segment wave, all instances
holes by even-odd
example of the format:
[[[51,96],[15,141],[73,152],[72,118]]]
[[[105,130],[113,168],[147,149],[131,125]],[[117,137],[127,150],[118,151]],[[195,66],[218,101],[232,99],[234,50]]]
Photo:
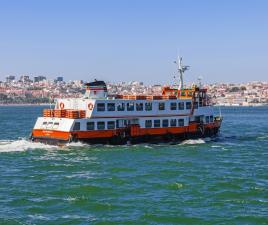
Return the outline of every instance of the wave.
[[[191,139],[183,141],[179,144],[182,145],[192,145],[201,144],[205,144],[206,142],[206,140],[202,139]]]
[[[28,140],[24,139],[20,139],[22,140],[0,140],[0,153],[3,152],[13,152],[30,150],[35,149],[54,149],[58,148],[58,146],[48,145],[40,143],[32,142]]]
[[[257,139],[264,140],[268,139],[268,135],[261,135],[263,136],[258,136]]]
[[[89,147],[90,145],[83,143],[79,142],[75,142],[69,143],[64,146],[60,147],[61,146],[49,145],[45,144],[36,142],[32,142],[26,139],[22,139],[18,140],[0,140],[0,153],[3,152],[18,152],[37,149],[51,150],[56,149],[67,150],[79,147],[79,148],[84,147]],[[211,140],[206,138],[204,139],[193,139],[185,140],[178,145],[191,145],[204,144],[208,141],[210,141]],[[141,144],[137,146],[142,146],[145,148],[149,149],[154,148],[155,145]],[[110,147],[110,148],[115,146],[107,145],[101,145],[100,146]],[[127,148],[131,146],[127,145],[125,146],[121,146]],[[98,145],[93,145],[91,146],[95,147]],[[131,145],[132,147],[138,145]],[[163,145],[158,145],[161,146]]]
[[[72,143],[68,143],[64,146],[69,147],[85,147],[90,145],[80,142],[70,142]]]

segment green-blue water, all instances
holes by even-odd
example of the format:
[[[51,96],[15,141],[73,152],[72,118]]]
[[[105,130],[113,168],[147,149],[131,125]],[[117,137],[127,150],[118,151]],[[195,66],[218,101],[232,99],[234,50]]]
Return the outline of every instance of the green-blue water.
[[[0,224],[236,224],[268,224],[268,107],[250,108],[222,108],[224,119],[220,136],[215,140],[191,140],[178,145],[146,145],[124,146],[88,146],[80,144],[76,144],[62,148],[30,143],[25,139],[29,134],[36,118],[42,112],[42,107],[26,106],[22,107],[0,107]]]

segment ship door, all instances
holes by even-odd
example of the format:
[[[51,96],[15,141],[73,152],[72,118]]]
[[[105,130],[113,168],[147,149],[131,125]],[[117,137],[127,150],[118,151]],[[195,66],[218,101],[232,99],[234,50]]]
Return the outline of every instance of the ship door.
[[[202,123],[204,120],[204,116],[202,115],[200,116],[195,116],[195,122],[200,123]]]
[[[116,126],[117,128],[121,128],[126,127],[127,123],[127,121],[123,119],[118,119],[120,120],[116,120]]]

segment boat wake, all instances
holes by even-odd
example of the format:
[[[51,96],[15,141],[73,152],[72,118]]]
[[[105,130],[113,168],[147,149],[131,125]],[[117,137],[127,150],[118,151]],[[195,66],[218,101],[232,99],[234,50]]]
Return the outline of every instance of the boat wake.
[[[22,139],[18,140],[0,140],[0,153],[3,152],[13,152],[30,150],[37,149],[55,149],[59,147],[57,146],[47,145],[45,144],[32,142],[25,139]]]
[[[66,144],[66,147],[87,147],[90,145],[80,142],[73,142]]]
[[[59,150],[59,149],[63,150],[67,150],[79,148],[84,147],[89,147],[90,145],[79,142],[75,142],[66,144],[65,146],[61,146],[49,145],[41,143],[36,142],[32,142],[26,139],[21,139],[19,140],[0,140],[0,153],[3,152],[18,152],[37,149],[50,150]],[[204,139],[192,139],[186,140],[180,143],[179,145],[195,145],[204,144],[209,141],[211,140],[206,138]],[[154,148],[150,145],[145,145],[146,148]],[[109,147],[113,147],[115,146],[106,145],[102,145],[101,146]],[[93,145],[94,148],[98,145]],[[130,147],[128,144],[127,146],[123,146],[126,147]],[[135,146],[137,145],[133,145],[131,146]]]
[[[200,144],[204,144],[209,140],[204,139],[206,140],[202,139],[188,139],[190,140],[186,140],[180,143],[180,145],[193,145]]]

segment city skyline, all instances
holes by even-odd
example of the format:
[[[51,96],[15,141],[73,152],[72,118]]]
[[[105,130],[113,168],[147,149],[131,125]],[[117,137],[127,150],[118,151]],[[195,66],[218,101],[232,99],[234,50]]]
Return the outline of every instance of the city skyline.
[[[13,75],[9,75],[0,80],[0,85],[3,84],[10,84],[18,82],[23,82],[23,84],[26,78],[27,82],[34,83],[43,82],[41,81],[48,82],[55,82],[60,81],[61,83],[78,82],[78,81],[82,83],[91,82],[98,79],[92,77],[90,78],[85,80],[81,79],[67,79],[66,80],[64,76],[54,76],[34,75],[23,74],[17,76]],[[254,80],[235,82],[203,82],[203,79],[199,77],[195,81],[191,82],[186,82],[183,86],[189,87],[193,85],[200,85],[198,84],[204,85],[223,84],[227,84],[240,85],[246,83],[253,83],[257,82],[258,83],[260,82],[267,83],[268,81],[264,80]],[[130,83],[137,82],[142,83],[148,86],[153,85],[157,85],[166,86],[164,85],[178,86],[179,84],[179,77],[176,77],[176,80],[173,76],[173,79],[172,79],[166,83],[156,82],[153,81],[149,82],[145,82],[141,80],[130,80],[108,81],[104,81],[110,84],[125,83]]]
[[[76,80],[65,82],[63,77],[58,77],[52,80],[46,80],[46,77],[40,76],[32,79],[28,76],[23,76],[16,80],[14,76],[7,77],[6,82],[0,82],[0,104],[33,104],[48,103],[55,98],[82,98],[85,92],[85,86],[82,80]],[[212,105],[237,106],[259,106],[268,104],[268,82],[248,82],[250,83],[230,84],[224,83],[199,85],[208,90],[208,96],[210,96],[210,101]],[[131,82],[107,83],[108,94],[111,96],[124,95],[153,95],[157,96],[162,95],[162,85],[145,85],[143,82],[133,81]]]
[[[176,72],[176,67],[173,62],[179,54],[184,57],[184,63],[191,66],[190,70],[185,73],[185,81],[189,83],[196,81],[198,77],[202,75],[204,83],[226,82],[233,83],[246,82],[256,80],[267,81],[268,64],[264,61],[268,58],[267,30],[262,26],[268,22],[267,8],[268,4],[264,1],[234,1],[217,2],[207,1],[198,2],[180,1],[137,1],[133,2],[117,1],[110,2],[106,1],[76,1],[76,3],[69,1],[53,1],[37,2],[28,0],[23,2],[17,1],[0,3],[0,23],[1,27],[0,44],[1,48],[0,57],[1,64],[0,71],[0,80],[4,80],[6,76],[11,75],[18,77],[22,75],[55,77],[62,76],[67,80],[79,79],[83,80],[102,79],[109,82],[139,80],[148,83],[170,83],[174,81],[173,77]]]

